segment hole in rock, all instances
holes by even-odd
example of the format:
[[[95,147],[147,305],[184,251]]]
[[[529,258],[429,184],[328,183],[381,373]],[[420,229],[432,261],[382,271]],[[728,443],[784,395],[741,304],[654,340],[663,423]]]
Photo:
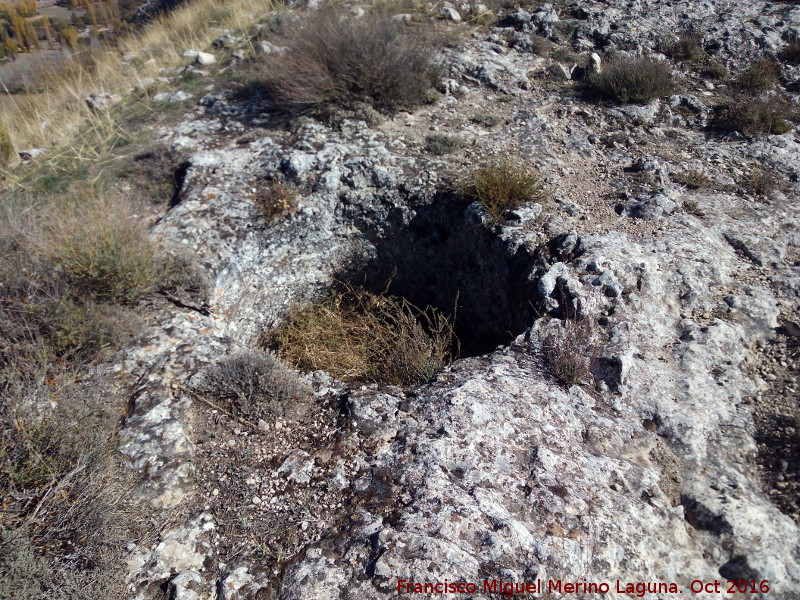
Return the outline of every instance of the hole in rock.
[[[524,247],[512,247],[498,236],[497,232],[479,222],[476,216],[464,202],[450,194],[438,194],[431,203],[417,208],[415,216],[407,226],[394,225],[384,235],[371,238],[377,252],[375,260],[360,273],[354,275],[353,280],[375,293],[383,292],[389,280],[388,294],[403,297],[421,309],[430,305],[451,318],[455,314],[455,331],[460,343],[460,356],[477,356],[494,350],[498,345],[507,344],[531,325],[536,315],[533,303],[536,289],[536,280],[529,276],[533,270],[534,259]]]

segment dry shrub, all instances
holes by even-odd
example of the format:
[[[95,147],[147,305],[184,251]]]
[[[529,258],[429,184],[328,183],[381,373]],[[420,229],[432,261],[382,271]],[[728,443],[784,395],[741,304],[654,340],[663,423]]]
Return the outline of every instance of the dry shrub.
[[[288,323],[272,334],[272,343],[279,355],[296,368],[307,371],[322,370],[341,380],[371,382],[392,385],[420,385],[429,382],[437,372],[452,359],[455,338],[451,321],[433,308],[420,309],[401,298],[371,293],[365,290],[348,286],[344,291],[331,294],[328,298],[291,314]]]
[[[288,41],[288,51],[277,57],[270,56],[264,67],[264,84],[269,95],[279,108],[291,113],[307,111],[328,103],[349,107],[355,103],[366,102],[380,110],[389,112],[423,103],[429,89],[439,81],[441,69],[433,57],[437,52],[433,41],[385,15],[372,15],[358,19],[331,9],[323,9],[312,14],[299,24]]]
[[[433,134],[425,137],[425,150],[431,154],[439,156],[451,153],[457,150],[463,146],[463,142],[460,137],[444,134]]]
[[[589,317],[567,318],[560,322],[557,328],[549,328],[544,336],[543,343],[544,356],[552,373],[558,380],[567,385],[580,385],[590,383],[594,380],[591,369],[598,355],[600,347],[593,322]]]
[[[157,279],[161,266],[154,249],[146,236],[146,228],[137,222],[127,209],[119,204],[90,198],[83,198],[48,210],[43,216],[39,230],[38,249],[56,268],[60,270],[77,293],[98,300],[126,304],[134,303]]]
[[[291,409],[292,405],[310,395],[310,389],[298,378],[296,374],[271,353],[252,351],[237,356],[225,358],[206,372],[198,387],[199,392],[213,398],[215,402],[220,402],[235,416],[240,416],[253,421],[281,415]]]
[[[729,73],[726,66],[716,58],[712,57],[706,57],[699,66],[699,71],[701,75],[714,79],[724,79],[728,77]]]
[[[782,134],[791,131],[792,126],[789,120],[797,120],[797,110],[787,101],[779,97],[771,96],[753,98],[747,95],[742,95],[717,108],[715,115],[710,124],[712,128],[726,132],[739,132],[749,137],[759,134]]]
[[[779,53],[779,59],[785,63],[795,65],[800,64],[800,40],[793,40],[786,45]]]
[[[774,171],[755,166],[744,178],[741,182],[742,187],[749,193],[763,198],[767,198],[777,191],[781,190],[783,183]]]
[[[616,58],[609,61],[599,74],[591,75],[588,80],[590,88],[604,97],[617,102],[644,104],[656,98],[668,95],[674,92],[676,88],[673,78],[671,66],[666,62],[647,57]]]
[[[763,59],[752,62],[736,79],[734,83],[740,89],[747,92],[756,92],[765,90],[774,86],[778,81],[781,75],[781,66],[778,62],[768,59]]]
[[[687,171],[679,173],[674,173],[670,175],[671,179],[676,182],[682,184],[691,189],[697,189],[708,188],[711,184],[711,179],[703,173],[694,169],[688,169]]]
[[[459,190],[463,196],[481,203],[494,221],[501,222],[510,211],[529,201],[543,201],[547,196],[542,175],[534,168],[521,161],[514,161],[508,157],[497,162],[484,165],[474,170],[460,183]]]
[[[706,54],[702,46],[701,41],[698,35],[690,32],[682,32],[676,39],[666,40],[663,44],[662,53],[675,60],[692,61],[699,61],[705,58]]]

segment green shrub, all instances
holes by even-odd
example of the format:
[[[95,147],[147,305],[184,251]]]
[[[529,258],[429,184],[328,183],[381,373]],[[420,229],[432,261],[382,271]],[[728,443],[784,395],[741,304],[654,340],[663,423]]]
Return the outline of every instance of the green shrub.
[[[647,57],[638,58],[616,58],[611,60],[605,65],[600,73],[591,75],[588,79],[590,88],[605,98],[622,103],[635,103],[644,104],[656,98],[668,95],[676,91],[670,64]]]
[[[740,96],[717,108],[711,123],[711,127],[718,130],[728,132],[739,132],[748,137],[760,134],[782,134],[791,131],[793,125],[788,121],[797,119],[797,110],[785,100],[780,98],[771,96],[754,98],[749,96]]]
[[[427,91],[440,80],[441,68],[434,58],[436,50],[433,40],[415,32],[408,26],[383,15],[355,18],[332,9],[323,9],[306,18],[292,33],[292,37],[287,40],[288,50],[279,56],[270,56],[264,67],[264,84],[269,96],[279,108],[292,113],[307,111],[328,103],[347,107],[358,102],[369,102],[377,109],[388,112],[424,103]]]
[[[494,163],[486,164],[474,170],[463,179],[459,186],[460,193],[467,198],[480,202],[494,221],[501,222],[510,211],[529,201],[543,201],[547,196],[542,175],[535,169],[520,161],[514,162],[508,158]]]
[[[359,288],[347,287],[344,291],[331,294],[328,298],[291,314],[288,323],[273,334],[271,343],[281,357],[296,368],[308,371],[322,369],[341,380],[381,383],[391,385],[420,385],[426,383],[446,364],[452,359],[455,340],[451,321],[433,308],[420,309],[401,298],[374,294]]]
[[[781,68],[780,63],[767,59],[763,59],[752,62],[736,79],[734,83],[741,90],[748,92],[756,92],[768,89],[775,85],[779,80],[781,73]]]

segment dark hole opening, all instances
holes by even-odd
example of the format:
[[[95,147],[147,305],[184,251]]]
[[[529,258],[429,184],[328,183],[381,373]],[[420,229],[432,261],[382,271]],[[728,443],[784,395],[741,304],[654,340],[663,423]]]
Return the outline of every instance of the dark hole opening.
[[[515,248],[498,236],[496,231],[481,223],[467,204],[450,194],[440,194],[429,204],[416,209],[417,214],[406,227],[396,226],[386,234],[372,240],[377,250],[377,259],[353,279],[375,293],[383,292],[389,280],[388,293],[403,297],[421,309],[430,305],[451,318],[455,312],[455,331],[460,343],[460,356],[476,356],[490,352],[500,345],[507,344],[531,325],[536,314],[533,304],[536,286],[535,279],[529,276],[533,269],[534,259],[524,247]]]

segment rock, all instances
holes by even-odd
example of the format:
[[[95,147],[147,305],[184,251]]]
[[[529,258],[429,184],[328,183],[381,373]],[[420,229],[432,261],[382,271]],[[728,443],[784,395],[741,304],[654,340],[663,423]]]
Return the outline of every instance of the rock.
[[[543,4],[531,17],[531,22],[539,26],[549,25],[558,22],[559,18],[557,13],[550,4]]]
[[[558,81],[566,81],[571,80],[572,76],[570,70],[566,67],[560,63],[556,63],[548,68],[548,72],[551,78]]]
[[[597,74],[601,73],[602,69],[600,56],[597,53],[593,52],[589,56],[589,60],[588,69],[590,73]]]
[[[231,48],[239,44],[242,40],[241,38],[236,36],[229,33],[226,33],[213,41],[212,46],[216,48]]]
[[[502,22],[502,25],[508,27],[514,27],[518,29],[521,29],[532,21],[532,15],[521,7],[506,15]]]
[[[96,111],[105,110],[117,104],[123,100],[120,95],[109,93],[98,93],[96,94],[90,94],[85,97],[85,102],[89,108]]]
[[[639,219],[654,221],[659,219],[664,216],[668,216],[677,210],[678,206],[673,200],[663,193],[658,193],[652,196],[636,202],[626,212],[627,216]]]
[[[442,7],[439,12],[442,17],[447,20],[455,22],[460,22],[462,19],[460,14],[454,8],[448,7]]]
[[[211,65],[216,63],[216,57],[212,54],[204,52],[198,52],[195,58],[195,62],[200,65],[206,66]]]
[[[33,148],[25,150],[20,150],[19,155],[22,160],[27,161],[34,160],[43,154],[47,152],[47,150],[43,148]],[[0,146],[2,143],[0,141]]]

